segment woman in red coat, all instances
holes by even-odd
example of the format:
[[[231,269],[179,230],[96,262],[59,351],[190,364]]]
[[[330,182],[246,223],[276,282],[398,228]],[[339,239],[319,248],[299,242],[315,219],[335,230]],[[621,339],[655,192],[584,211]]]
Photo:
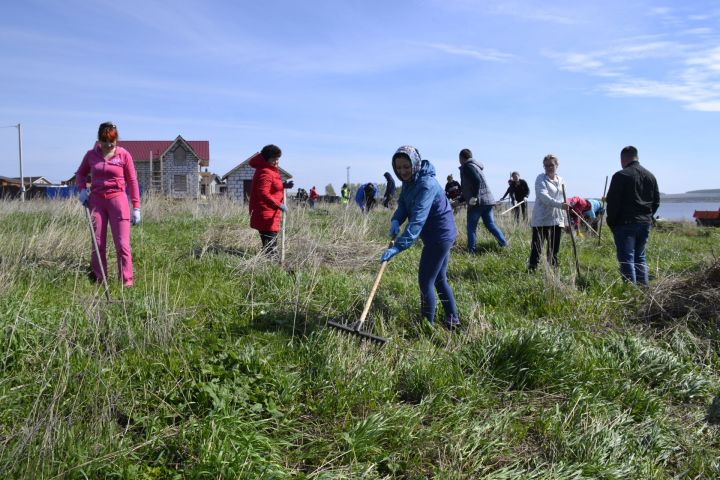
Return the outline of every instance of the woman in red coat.
[[[250,217],[250,227],[259,231],[263,248],[263,252],[270,256],[276,255],[277,234],[280,228],[281,212],[287,212],[287,207],[284,202],[284,189],[293,187],[293,181],[283,182],[277,166],[282,153],[279,147],[272,145],[266,145],[261,151],[250,160],[249,165],[255,169],[252,184],[249,202]]]

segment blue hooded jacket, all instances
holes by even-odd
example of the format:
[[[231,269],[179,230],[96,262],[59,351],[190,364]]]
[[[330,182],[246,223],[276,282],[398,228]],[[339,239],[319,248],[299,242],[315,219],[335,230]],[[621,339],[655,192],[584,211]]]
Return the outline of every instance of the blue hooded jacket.
[[[420,237],[425,243],[440,243],[453,242],[457,235],[452,209],[443,189],[435,177],[435,170],[428,160],[420,160],[419,152],[412,147],[400,147],[393,158],[401,154],[410,158],[413,169],[413,175],[410,181],[403,181],[397,208],[392,218],[400,224],[408,220],[405,230],[397,239],[394,245],[400,252],[408,248]],[[393,161],[393,167],[395,174],[399,177]]]
[[[364,209],[366,205],[365,189],[369,184],[373,184],[373,198],[377,196],[378,191],[377,186],[373,183],[369,182],[361,185],[357,191],[355,196],[355,200],[358,206],[362,209]]]

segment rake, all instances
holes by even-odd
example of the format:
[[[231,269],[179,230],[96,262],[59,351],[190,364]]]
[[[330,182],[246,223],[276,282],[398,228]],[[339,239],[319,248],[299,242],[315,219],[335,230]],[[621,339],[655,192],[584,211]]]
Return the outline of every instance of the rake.
[[[96,238],[92,220],[90,214],[90,210],[88,206],[84,206],[85,213],[91,236],[94,253],[100,269],[102,276],[102,280],[104,288],[104,292],[107,302],[110,303],[109,288],[105,271],[103,265]]]
[[[566,213],[568,225],[570,227],[569,232],[571,239],[574,256],[577,275],[578,278],[581,278],[580,266],[578,258],[576,242],[572,227],[572,224],[570,220],[570,215]],[[562,188],[563,198],[564,203],[567,203],[567,198],[564,184],[561,184]]]
[[[373,334],[367,331],[363,331],[362,328],[365,322],[375,294],[379,286],[382,276],[387,265],[388,261],[382,263],[360,317],[357,322],[350,324],[343,323],[332,320],[327,321],[327,325],[342,332],[357,336],[363,340],[367,340],[382,345],[388,342],[387,338]],[[395,238],[393,237],[388,248],[394,245]]]

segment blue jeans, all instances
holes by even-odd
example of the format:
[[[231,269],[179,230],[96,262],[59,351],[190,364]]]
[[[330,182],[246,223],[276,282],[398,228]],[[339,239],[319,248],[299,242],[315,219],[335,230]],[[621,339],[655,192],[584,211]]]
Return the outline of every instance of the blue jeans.
[[[645,253],[646,246],[651,226],[650,224],[625,224],[623,225],[617,225],[613,228],[613,232],[621,274],[628,282],[635,283],[648,284],[648,272]]]
[[[452,323],[457,320],[457,310],[454,295],[452,289],[448,283],[446,274],[450,256],[450,252],[453,242],[425,244],[422,251],[418,273],[418,278],[421,296],[421,313],[430,323],[434,323],[436,304],[435,291],[436,289],[445,313],[445,321]]]
[[[493,205],[484,205],[480,206],[474,206],[468,207],[467,214],[467,225],[468,253],[476,253],[476,229],[481,217],[484,225],[487,229],[496,239],[501,247],[507,246],[507,242],[503,234],[494,222],[493,215]]]

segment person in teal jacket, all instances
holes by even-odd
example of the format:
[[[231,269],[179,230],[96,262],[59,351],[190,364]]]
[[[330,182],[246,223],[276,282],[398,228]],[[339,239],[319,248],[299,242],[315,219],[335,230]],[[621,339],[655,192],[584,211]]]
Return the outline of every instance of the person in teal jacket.
[[[402,189],[398,202],[398,206],[391,219],[390,236],[395,237],[400,233],[400,225],[407,221],[404,231],[397,238],[394,245],[385,250],[381,257],[381,262],[388,261],[396,255],[412,246],[418,238],[422,239],[423,244],[418,273],[418,278],[421,296],[421,314],[431,325],[434,321],[436,305],[435,290],[437,292],[444,310],[445,316],[443,323],[447,328],[454,329],[460,325],[453,291],[448,283],[446,274],[450,256],[450,251],[457,234],[452,209],[443,189],[436,179],[434,167],[426,160],[422,160],[419,152],[414,146],[400,146],[392,158],[394,173],[402,182]]]

